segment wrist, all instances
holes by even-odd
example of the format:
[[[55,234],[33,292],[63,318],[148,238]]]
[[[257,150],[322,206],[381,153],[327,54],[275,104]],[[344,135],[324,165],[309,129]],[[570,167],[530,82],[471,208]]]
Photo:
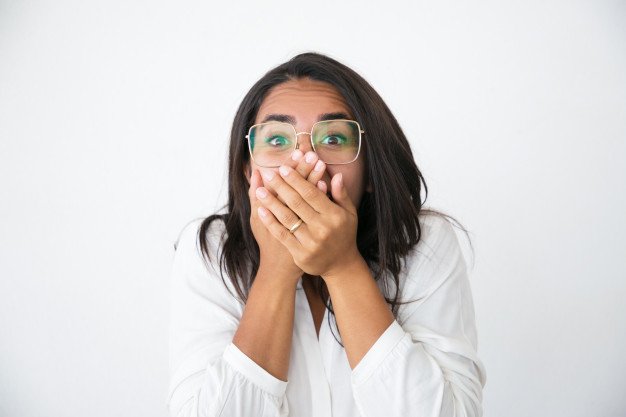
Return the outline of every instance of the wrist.
[[[263,262],[261,259],[256,275],[255,280],[269,281],[276,285],[283,287],[291,288],[295,289],[302,274],[302,271],[298,268],[287,268],[283,265],[267,262]]]
[[[356,252],[346,258],[341,264],[334,268],[323,274],[322,277],[327,285],[331,285],[335,282],[347,277],[360,274],[362,272],[370,272],[367,263],[358,250]]]

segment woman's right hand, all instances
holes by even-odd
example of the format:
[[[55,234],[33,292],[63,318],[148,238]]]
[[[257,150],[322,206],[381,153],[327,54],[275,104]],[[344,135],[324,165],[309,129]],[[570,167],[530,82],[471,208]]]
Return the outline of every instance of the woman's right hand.
[[[269,276],[286,277],[293,280],[294,285],[299,279],[303,272],[295,263],[290,253],[284,245],[275,238],[258,217],[258,208],[261,206],[255,191],[264,184],[259,171],[254,169],[251,174],[250,181],[249,196],[251,208],[250,222],[252,231],[260,250],[260,264],[259,269],[270,271]],[[325,164],[320,161],[321,169],[317,171],[313,169],[318,161],[317,155],[312,151],[303,156],[301,151],[297,150],[293,152],[299,158],[290,160],[285,164],[292,167],[302,176],[315,185],[323,192],[327,193],[327,184],[321,180],[326,168]],[[310,162],[305,161],[308,155]]]

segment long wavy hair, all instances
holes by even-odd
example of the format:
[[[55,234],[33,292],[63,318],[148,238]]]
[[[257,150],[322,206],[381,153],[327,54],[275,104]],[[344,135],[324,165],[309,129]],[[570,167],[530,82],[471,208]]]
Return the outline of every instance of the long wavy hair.
[[[364,78],[345,65],[323,54],[311,52],[300,54],[270,70],[254,84],[243,99],[235,115],[230,135],[228,175],[228,203],[219,212],[204,218],[198,231],[198,236],[205,264],[211,262],[206,236],[212,222],[221,220],[224,224],[223,244],[218,256],[220,276],[226,286],[224,275],[228,276],[240,299],[245,303],[259,266],[260,252],[250,226],[250,204],[248,196],[249,184],[244,172],[250,157],[245,139],[249,127],[253,125],[262,102],[272,88],[287,81],[306,78],[332,84],[342,96],[354,116],[367,132],[366,143],[366,175],[372,190],[364,193],[358,209],[357,247],[372,271],[376,281],[382,280],[385,299],[396,319],[399,305],[416,300],[403,301],[399,300],[399,277],[404,258],[420,240],[421,232],[418,216],[428,213],[454,218],[439,211],[422,208],[428,193],[426,183],[414,160],[410,145],[399,124],[381,97]],[[329,326],[334,313],[327,287],[321,277],[310,277],[314,282],[314,288],[329,310]],[[394,294],[390,294],[390,280],[394,281]],[[421,200],[422,185],[424,190],[424,201]],[[467,231],[454,219],[463,231]]]

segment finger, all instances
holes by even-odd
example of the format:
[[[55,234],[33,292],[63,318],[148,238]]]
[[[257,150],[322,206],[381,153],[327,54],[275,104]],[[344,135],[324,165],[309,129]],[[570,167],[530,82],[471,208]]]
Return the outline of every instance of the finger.
[[[297,165],[294,169],[304,178],[307,178],[314,167],[318,159],[318,157],[316,153],[312,151],[309,151],[300,159]]]
[[[317,184],[321,180],[325,173],[326,166],[324,162],[320,160],[317,154],[313,151],[308,151],[304,156],[299,162],[297,166],[294,168],[302,177],[307,179],[311,184]],[[326,188],[322,191],[326,193],[328,189]]]
[[[331,193],[334,202],[351,213],[353,214],[357,214],[357,211],[353,203],[348,194],[343,182],[342,173],[337,173],[331,180]]]
[[[289,228],[297,222],[300,218],[299,216],[281,202],[264,187],[259,187],[256,191],[256,195],[262,206],[270,210],[275,217],[284,227]]]
[[[318,158],[315,162],[311,171],[308,176],[307,180],[313,184],[317,184],[318,181],[322,179],[323,175],[324,175],[326,166],[325,163]]]
[[[297,197],[290,194],[288,198],[292,199],[288,204],[293,209],[297,208],[292,206],[292,202],[299,205],[301,198],[309,206],[318,213],[323,213],[332,210],[334,206],[327,196],[318,189],[316,185],[312,184],[300,176],[291,168],[284,166],[280,166],[279,171],[285,185],[276,190],[280,196],[282,190],[285,194],[289,194],[287,189],[296,191]],[[276,181],[277,187],[281,185]]]
[[[317,218],[318,214],[301,195],[288,184],[273,170],[261,170],[264,181],[265,188],[271,189],[279,201],[288,207],[307,223],[312,224],[317,223]],[[300,177],[292,168],[284,166],[280,166],[291,171],[294,177],[298,177],[302,182],[307,182],[304,178]],[[312,187],[316,187],[312,184],[308,183]]]
[[[302,157],[304,156],[302,151],[298,149],[295,149],[291,154],[290,158],[284,163],[283,164],[295,169],[300,163],[304,158]]]
[[[318,215],[294,190],[291,190],[287,198],[283,193],[282,195],[288,202],[298,198],[298,203],[292,203],[295,207],[285,204],[272,194],[264,187],[259,187],[256,192],[256,195],[262,205],[270,210],[282,225],[289,229],[301,218],[304,222],[309,222],[313,221],[314,217]],[[280,182],[280,176],[276,179]],[[285,188],[290,186],[284,184]],[[281,195],[280,191],[277,192]]]
[[[301,248],[301,244],[295,236],[291,232],[278,222],[272,213],[264,207],[258,207],[257,212],[262,222],[274,237],[278,240],[292,253],[293,253]]]
[[[286,159],[283,163],[285,165],[289,166],[293,168],[297,167],[299,163],[303,158],[303,152],[297,149],[291,153],[290,157]],[[270,187],[268,187],[271,193],[272,192],[276,196],[276,192]],[[261,184],[258,186],[263,186],[264,181],[264,178],[261,179]],[[275,173],[276,171],[277,173],[277,168],[270,168],[273,169]],[[282,200],[279,196],[278,198],[282,201]]]
[[[326,182],[321,180],[317,182],[317,186],[319,190],[325,194],[326,194],[328,190]]]
[[[273,216],[288,232],[291,228],[302,220],[304,222],[292,233],[303,246],[307,246],[313,243],[306,221],[297,216],[292,210],[281,202],[264,187],[259,187],[256,192],[260,206],[268,210]]]

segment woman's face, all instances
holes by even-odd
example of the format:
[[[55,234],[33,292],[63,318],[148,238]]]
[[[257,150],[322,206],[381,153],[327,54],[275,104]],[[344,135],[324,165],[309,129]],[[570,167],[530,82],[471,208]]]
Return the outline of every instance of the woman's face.
[[[291,80],[278,85],[272,88],[262,103],[256,117],[255,124],[264,122],[269,115],[280,115],[291,116],[295,121],[296,132],[310,132],[314,123],[321,120],[320,116],[330,113],[344,114],[336,119],[347,119],[354,120],[354,118],[340,93],[330,84],[306,78]],[[353,163],[338,165],[327,165],[323,179],[330,188],[330,180],[336,173],[342,173],[343,180],[349,196],[356,207],[358,207],[366,187],[365,180],[365,165],[363,145],[358,157]],[[299,149],[305,154],[313,151],[309,135],[298,135]],[[250,159],[250,168],[262,170],[278,170],[278,168],[267,168],[259,167]]]

